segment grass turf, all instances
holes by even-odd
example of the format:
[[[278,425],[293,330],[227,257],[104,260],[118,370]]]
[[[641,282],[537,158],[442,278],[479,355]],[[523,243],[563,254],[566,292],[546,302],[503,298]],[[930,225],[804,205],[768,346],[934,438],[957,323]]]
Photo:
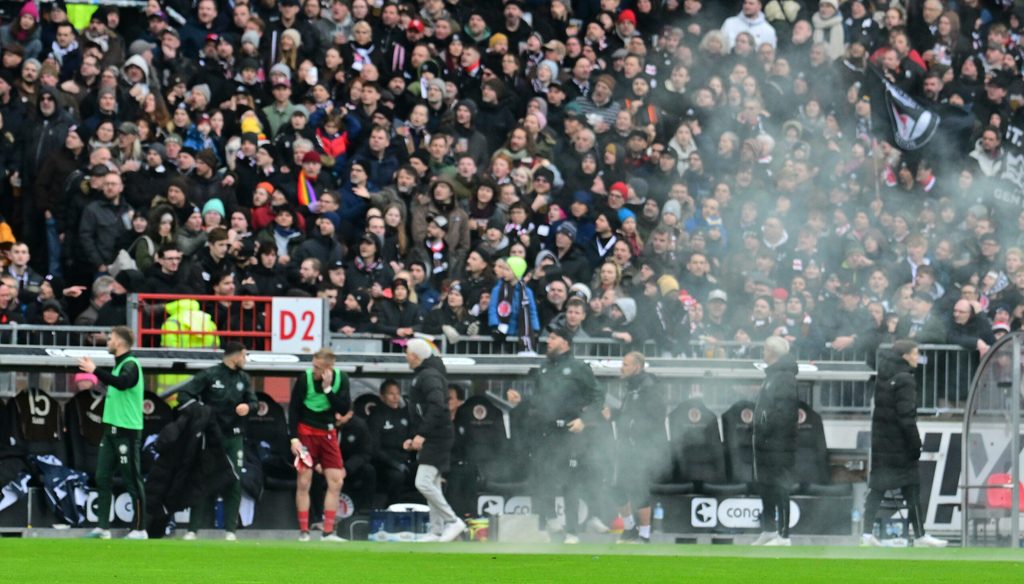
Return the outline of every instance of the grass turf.
[[[122,582],[187,583],[270,583],[342,581],[359,582],[577,582],[741,582],[797,584],[803,582],[904,582],[951,583],[1024,581],[1024,550],[947,549],[934,550],[803,547],[776,549],[729,546],[655,545],[645,546],[586,545],[578,546],[518,546],[467,543],[445,544],[305,543],[274,541],[152,541],[148,542],[59,539],[0,539],[0,582],[60,582],[117,584]]]

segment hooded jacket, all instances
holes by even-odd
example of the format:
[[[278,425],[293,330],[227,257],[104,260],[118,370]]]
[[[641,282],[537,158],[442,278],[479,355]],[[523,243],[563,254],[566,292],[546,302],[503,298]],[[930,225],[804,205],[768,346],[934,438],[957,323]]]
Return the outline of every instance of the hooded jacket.
[[[737,36],[743,32],[749,32],[754,38],[756,47],[768,42],[773,48],[777,46],[777,35],[775,30],[768,22],[763,13],[759,11],[753,18],[748,18],[742,12],[725,20],[721,28],[722,33],[725,34],[729,51],[733,48]]]
[[[916,423],[917,405],[917,393],[913,370],[907,362],[891,348],[880,353],[879,358],[872,416],[870,488],[884,490],[919,484],[920,480],[918,466],[922,444]]]
[[[41,167],[42,162],[49,152],[59,151],[63,148],[66,137],[73,120],[69,114],[55,105],[57,109],[49,116],[44,115],[37,104],[35,120],[25,126],[25,140],[23,144],[23,151],[21,175],[23,179],[23,184],[33,184],[28,180],[33,180]],[[47,95],[53,98],[55,104],[59,104],[59,96],[57,90],[50,86],[42,86],[39,92],[40,96]]]

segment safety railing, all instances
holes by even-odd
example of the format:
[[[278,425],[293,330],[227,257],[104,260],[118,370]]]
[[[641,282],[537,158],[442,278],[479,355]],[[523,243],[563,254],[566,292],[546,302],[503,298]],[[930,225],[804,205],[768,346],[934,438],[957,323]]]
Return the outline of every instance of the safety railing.
[[[918,347],[921,356],[915,374],[919,395],[919,413],[934,415],[963,413],[970,384],[981,358],[977,351],[967,350],[958,345],[938,344],[936,345],[922,345]],[[887,349],[892,345],[882,345],[878,351]]]
[[[921,361],[915,373],[919,394],[919,412],[923,415],[962,414],[968,388],[979,359],[977,351],[968,351],[957,345],[921,345]],[[202,330],[187,330],[182,326],[167,323],[165,297],[153,295],[139,295],[143,301],[133,314],[138,320],[141,346],[164,346],[163,341],[177,343],[176,347],[219,347],[223,339],[236,338],[256,349],[270,350],[270,319],[260,330]],[[102,346],[110,329],[93,326],[0,324],[0,351],[5,346],[82,347]],[[874,383],[853,381],[823,381],[801,387],[801,397],[824,413],[861,413],[870,411]],[[670,394],[684,398],[696,393],[703,395],[713,409],[717,402],[727,406],[737,400],[756,396],[757,383],[736,383],[714,380],[680,381],[671,383]],[[515,342],[498,343],[488,336],[465,336],[452,344],[443,335],[430,337],[446,355],[517,355],[523,347]],[[363,353],[393,353],[404,351],[404,344],[388,336],[371,334],[345,335],[337,333],[331,335],[331,346],[338,352]],[[698,358],[759,358],[763,347],[762,343],[715,342],[711,352],[709,343],[696,340],[691,354]],[[615,339],[577,339],[572,349],[579,358],[620,359],[631,347]],[[201,296],[194,299],[209,310],[209,318],[215,325],[224,301],[252,302],[251,314],[255,318],[261,310],[268,310],[269,298]],[[849,351],[836,351],[827,347],[815,355],[795,354],[799,360],[868,361],[867,355]],[[652,342],[641,349],[649,357],[661,356]],[[494,380],[494,391],[507,385],[506,380]],[[543,339],[538,352],[544,353]],[[11,385],[4,379],[0,385]],[[889,348],[884,344],[879,351]]]
[[[129,313],[137,336],[137,345],[144,347],[202,348],[217,348],[230,339],[240,341],[252,350],[271,350],[272,328],[271,309],[272,297],[200,295],[138,294],[134,299],[135,304]]]
[[[87,347],[105,344],[105,335],[110,328],[90,326],[5,324],[0,326],[0,346]]]

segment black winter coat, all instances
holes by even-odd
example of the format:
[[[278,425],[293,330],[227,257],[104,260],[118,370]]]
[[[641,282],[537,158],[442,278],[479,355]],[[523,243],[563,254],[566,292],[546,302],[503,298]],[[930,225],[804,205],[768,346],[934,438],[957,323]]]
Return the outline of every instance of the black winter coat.
[[[408,301],[400,304],[392,300],[387,300],[377,305],[377,321],[374,327],[374,332],[395,336],[399,328],[410,327],[418,327],[422,320],[418,305]]]
[[[792,355],[785,355],[765,370],[766,378],[759,393],[755,407],[753,429],[754,464],[755,480],[759,483],[789,488],[794,480],[795,455],[797,446],[798,410],[797,380],[798,366]]]
[[[918,464],[922,444],[916,423],[917,393],[913,370],[908,363],[892,350],[886,350],[879,355],[878,372],[876,383],[872,419],[870,488],[886,490],[920,483]]]
[[[439,357],[431,356],[416,368],[409,398],[410,409],[412,416],[414,435],[424,436],[425,440],[418,457],[418,463],[437,467],[442,473],[449,469],[451,451],[454,441],[454,431],[447,404],[447,383],[445,366]]]
[[[222,435],[212,409],[195,402],[179,408],[177,420],[162,429],[158,436],[155,447],[159,455],[148,475],[145,487],[146,494],[147,530],[151,537],[163,537],[168,519],[177,511],[193,505],[226,487],[236,479],[231,462],[221,447]]]
[[[466,335],[468,327],[473,323],[477,322],[477,318],[467,313],[460,318],[449,306],[445,305],[436,308],[430,311],[423,320],[421,330],[428,334],[437,335],[443,333],[442,327],[446,325],[453,326],[460,335]]]
[[[625,452],[643,452],[651,450],[653,444],[657,448],[663,448],[666,441],[665,424],[666,407],[664,390],[657,386],[655,377],[648,373],[642,372],[625,380],[626,389],[621,407],[615,418],[618,438],[619,442],[623,444]]]

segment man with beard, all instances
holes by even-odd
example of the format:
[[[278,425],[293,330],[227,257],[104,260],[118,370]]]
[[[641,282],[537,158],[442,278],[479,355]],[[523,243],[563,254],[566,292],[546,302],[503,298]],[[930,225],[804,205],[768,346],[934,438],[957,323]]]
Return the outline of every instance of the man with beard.
[[[228,486],[224,495],[224,516],[225,541],[235,541],[242,493],[241,483],[244,461],[244,438],[245,418],[258,407],[258,402],[249,375],[243,371],[247,360],[247,350],[241,342],[229,341],[225,343],[222,363],[205,370],[194,377],[178,392],[180,409],[200,402],[213,410],[222,436],[222,447],[234,469],[234,481]],[[208,526],[213,499],[199,502],[193,507],[188,530],[183,539],[194,541],[197,537],[197,529]]]
[[[114,356],[115,366],[111,371],[98,369],[90,357],[80,358],[78,363],[80,371],[96,375],[108,388],[103,409],[103,437],[100,442],[95,476],[98,492],[98,526],[87,535],[91,538],[110,539],[110,512],[114,472],[120,474],[134,509],[132,529],[125,539],[149,539],[144,527],[144,493],[141,466],[141,431],[143,427],[143,404],[144,380],[142,367],[130,350],[135,340],[132,331],[123,325],[112,328],[106,344],[108,353]]]

